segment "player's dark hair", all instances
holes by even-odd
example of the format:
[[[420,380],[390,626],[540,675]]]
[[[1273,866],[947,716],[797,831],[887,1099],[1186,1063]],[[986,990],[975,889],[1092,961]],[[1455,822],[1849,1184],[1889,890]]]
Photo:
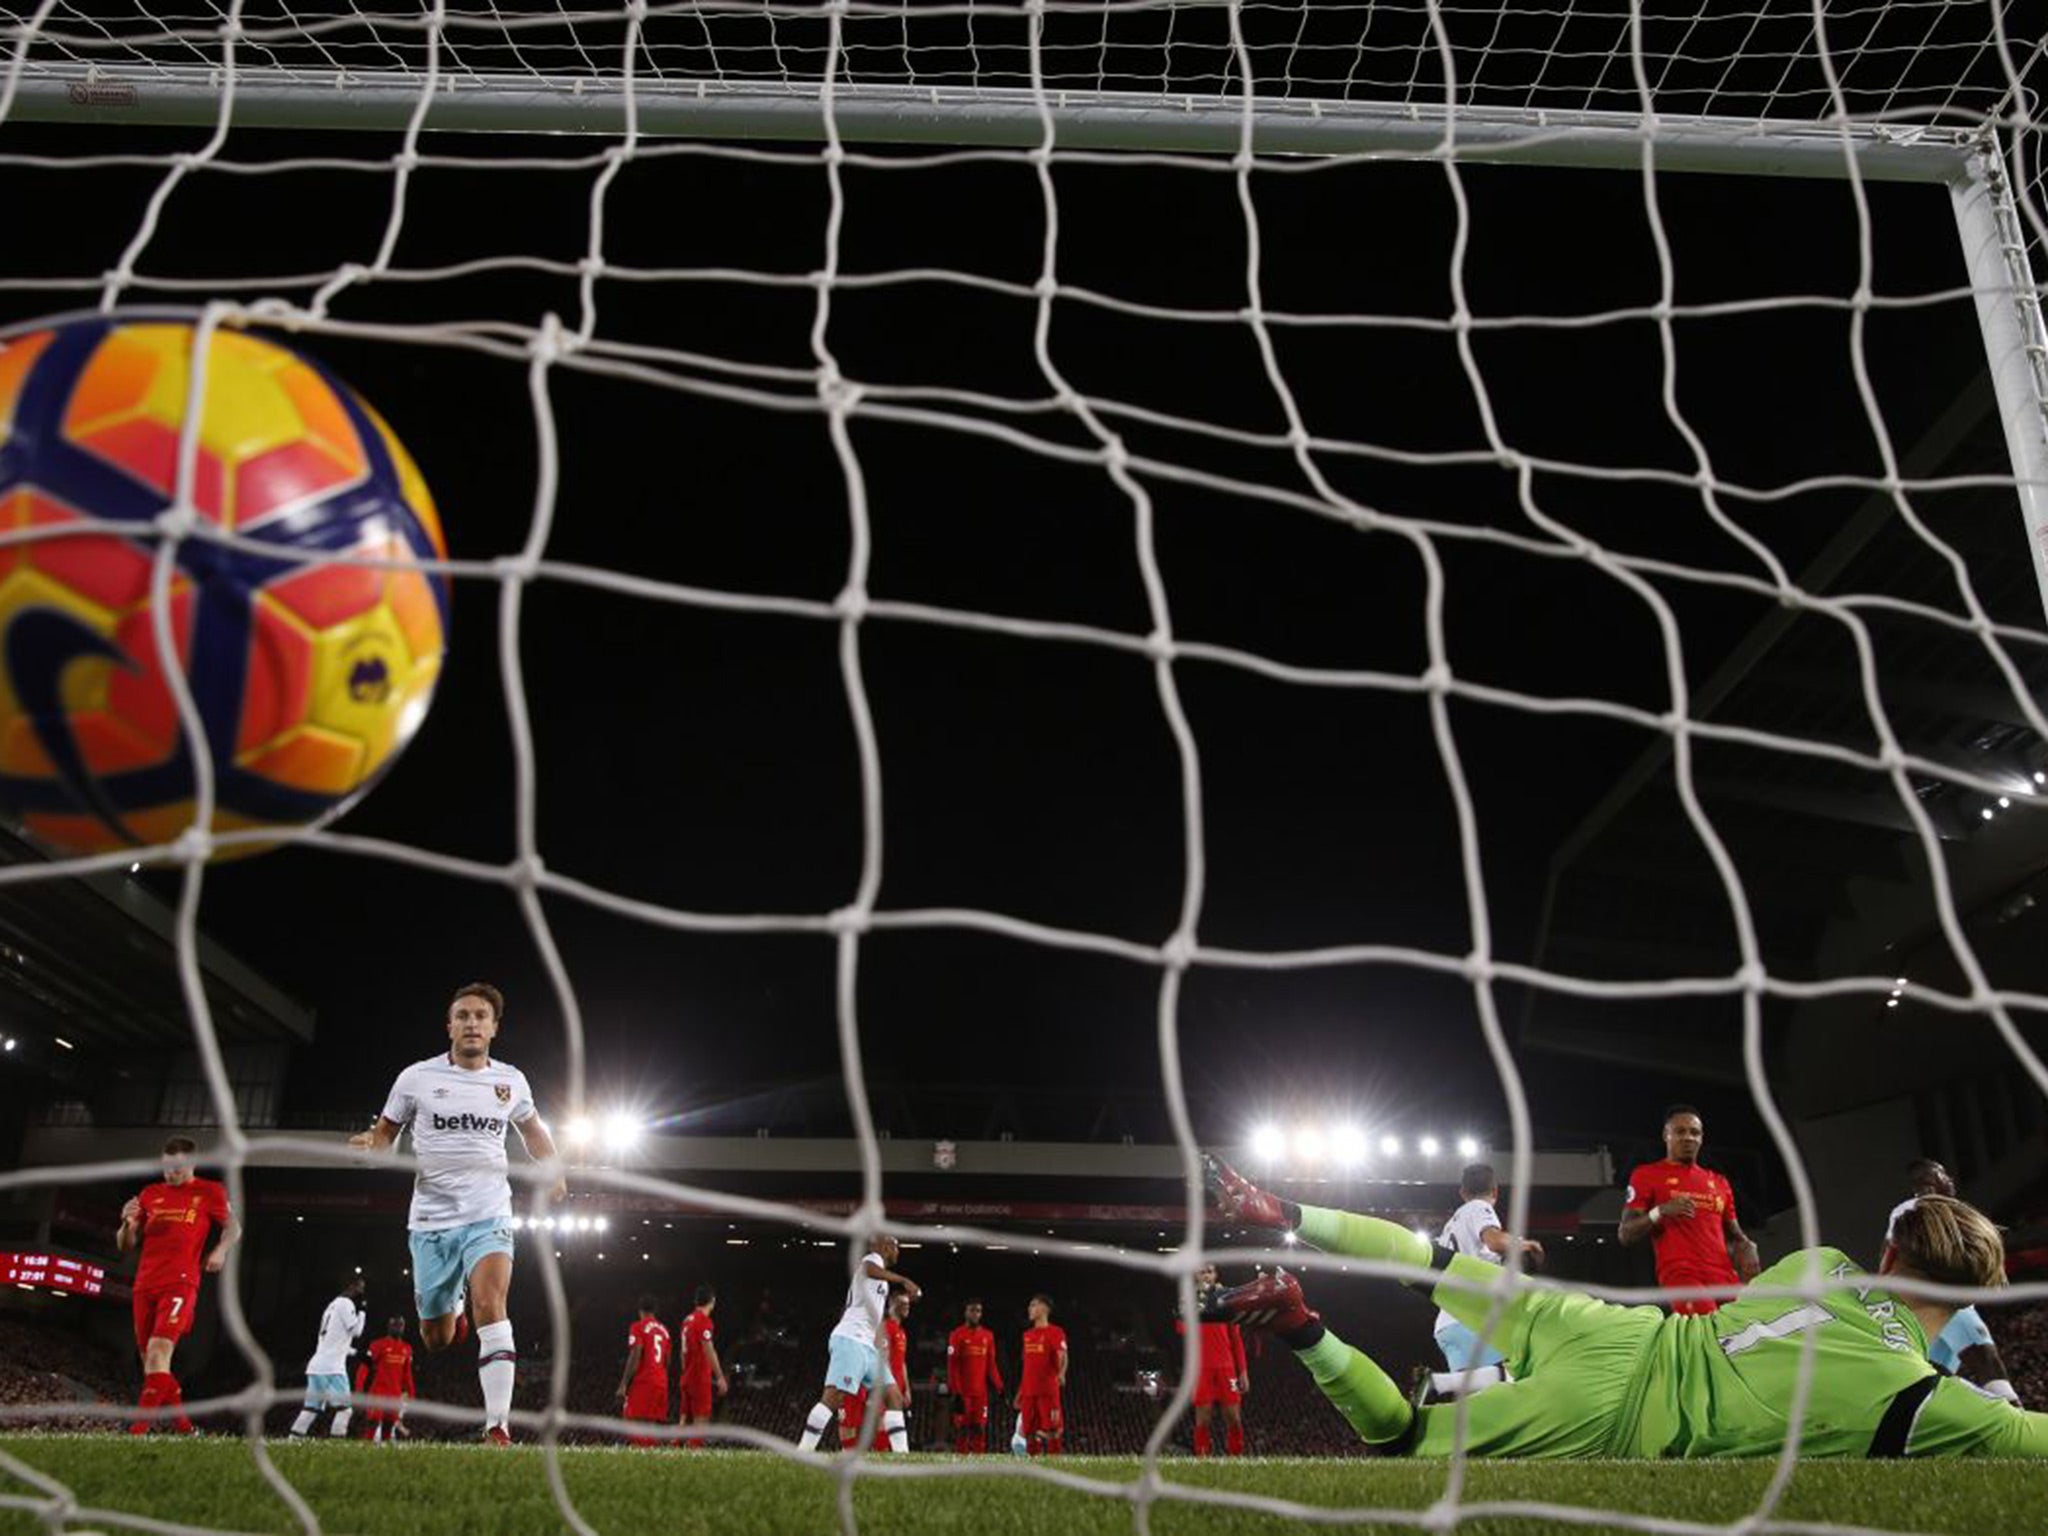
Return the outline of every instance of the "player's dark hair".
[[[975,1307],[984,1306],[982,1298],[978,1296],[970,1296],[963,1301],[962,1306],[964,1311],[966,1307],[975,1306]]]
[[[1465,1166],[1460,1173],[1460,1194],[1467,1199],[1472,1199],[1497,1189],[1498,1181],[1495,1169],[1490,1163],[1475,1162]]]
[[[638,1311],[645,1315],[655,1314],[659,1309],[658,1299],[651,1293],[642,1293],[637,1299],[636,1304]]]
[[[1034,1302],[1042,1302],[1050,1312],[1054,1306],[1053,1299],[1045,1292],[1034,1293],[1030,1300]]]
[[[1680,1102],[1668,1105],[1663,1114],[1661,1124],[1668,1126],[1673,1119],[1681,1115],[1692,1115],[1703,1120],[1699,1110],[1693,1104]]]
[[[196,1143],[192,1138],[181,1135],[175,1135],[170,1137],[163,1143],[162,1155],[196,1154],[197,1149]]]
[[[481,981],[474,981],[458,988],[450,999],[450,1008],[465,997],[477,997],[488,1003],[492,1007],[494,1022],[502,1024],[505,1010],[503,993],[492,984]]]
[[[698,1285],[694,1294],[694,1305],[702,1307],[715,1301],[717,1293],[712,1285],[707,1283]]]
[[[1926,1176],[1936,1173],[1946,1176],[1948,1172],[1944,1164],[1937,1159],[1922,1157],[1909,1162],[1905,1169],[1908,1179],[1916,1183]]]

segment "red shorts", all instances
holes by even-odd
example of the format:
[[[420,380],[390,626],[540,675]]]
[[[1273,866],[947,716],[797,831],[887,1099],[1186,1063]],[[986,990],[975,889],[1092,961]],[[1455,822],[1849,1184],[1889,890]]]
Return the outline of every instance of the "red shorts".
[[[1679,1299],[1670,1303],[1674,1315],[1685,1316],[1701,1316],[1715,1313],[1722,1304],[1718,1299],[1710,1298]]]
[[[132,1296],[133,1317],[138,1351],[146,1350],[149,1340],[158,1337],[175,1341],[185,1336],[191,1329],[199,1286],[196,1281],[134,1289]]]
[[[1027,1394],[1019,1398],[1019,1427],[1027,1439],[1041,1431],[1054,1435],[1062,1433],[1061,1399],[1057,1392],[1049,1394]]]
[[[1227,1371],[1208,1370],[1201,1373],[1197,1378],[1192,1400],[1197,1405],[1217,1404],[1235,1406],[1242,1401],[1234,1375]]]
[[[707,1419],[711,1416],[714,1393],[712,1380],[708,1377],[700,1381],[686,1379],[681,1386],[681,1413],[685,1416],[696,1419]]]
[[[374,1408],[364,1409],[365,1422],[372,1424],[392,1423],[396,1424],[401,1420],[401,1414],[396,1410],[389,1410]]]

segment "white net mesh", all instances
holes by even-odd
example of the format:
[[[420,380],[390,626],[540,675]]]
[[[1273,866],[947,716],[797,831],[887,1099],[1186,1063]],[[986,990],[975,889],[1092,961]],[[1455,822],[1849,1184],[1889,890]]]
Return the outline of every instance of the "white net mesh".
[[[64,207],[63,231],[0,251],[0,316],[20,335],[52,311],[180,305],[206,329],[266,325],[344,355],[359,387],[411,368],[525,397],[532,442],[527,523],[463,523],[463,460],[495,448],[399,422],[448,505],[458,584],[495,588],[513,833],[499,854],[328,828],[295,839],[324,856],[511,892],[554,989],[565,1035],[543,1104],[585,1105],[587,1022],[556,930],[585,908],[667,935],[792,936],[833,948],[837,1058],[860,1157],[861,1201],[849,1216],[623,1170],[579,1174],[591,1185],[852,1239],[883,1221],[884,1178],[858,1006],[862,968],[888,936],[969,933],[1136,966],[1156,989],[1157,1068],[1191,1213],[1169,1252],[1041,1240],[1040,1249],[1174,1280],[1186,1305],[1199,1263],[1289,1254],[1217,1245],[1202,1211],[1196,1147],[1236,1128],[1198,1123],[1183,1077],[1184,990],[1208,976],[1391,968],[1468,989],[1472,1072],[1497,1075],[1513,1230],[1527,1223],[1529,1162],[1543,1125],[1501,999],[1710,1012],[1786,1174],[1788,1247],[1829,1240],[1767,1031],[1772,1012],[1844,1001],[1879,1019],[1888,1000],[1990,1035],[2034,1091],[2048,1087],[2026,1025],[2048,1002],[1973,927],[1990,847],[2048,766],[2040,570],[2047,358],[2029,259],[2045,241],[2035,94],[2041,50],[2012,5],[1890,2],[1838,6],[726,5],[408,13],[234,4],[176,15],[51,3],[6,12],[0,174],[14,209]],[[837,888],[816,903],[696,900],[650,878],[601,882],[549,860],[548,699],[530,700],[521,653],[528,603],[547,590],[828,636],[855,778]],[[898,765],[870,672],[897,643],[971,647],[976,665],[1137,668],[1165,732],[1140,748],[1173,888],[1130,922],[1059,889],[988,902],[922,877],[885,896],[884,859],[948,835],[920,824],[920,770]],[[1427,920],[1381,922],[1268,895],[1283,880],[1204,781],[1220,761],[1228,795],[1284,793],[1208,732],[1255,736],[1279,720],[1236,696],[1252,687],[1354,706],[1384,752],[1423,762],[1437,828],[1374,878],[1411,884]],[[802,554],[804,582],[716,580],[587,510],[620,481],[659,479],[662,423],[710,436],[742,417],[763,422],[723,516],[805,497],[844,509],[834,555]],[[337,1139],[271,1134],[241,1123],[200,965],[198,926],[209,853],[263,834],[188,835],[158,847],[5,869],[12,886],[150,863],[179,869],[178,966],[232,1193],[248,1168],[292,1159],[352,1167]],[[1542,945],[1494,938],[1521,755],[1567,760],[1594,737],[1628,744],[1576,846],[1628,841],[1633,861],[1562,860]],[[830,1463],[848,1530],[859,1478],[1027,1475],[1130,1504],[1141,1530],[1158,1500],[1227,1503],[1289,1516],[1447,1525],[1486,1514],[1455,1457],[1433,1510],[1325,1509],[1162,1479],[1157,1466],[1192,1372],[1160,1413],[1134,1484],[1013,1465]],[[1822,945],[1799,872],[1847,857],[1820,807],[1906,866],[1925,966]],[[1087,510],[1051,520],[1075,564],[1125,554],[1116,597],[1046,585],[1036,609],[973,565],[1011,559],[1036,497]],[[233,1260],[219,1292],[255,1384],[233,1399],[263,1473],[307,1531],[319,1521],[263,1448],[264,1412],[299,1395],[247,1326]],[[540,1434],[561,1519],[587,1532],[559,1467],[562,1432],[619,1422],[566,1410],[571,1354],[563,1275],[546,1243],[535,1250],[557,1348]],[[997,515],[967,576],[889,541],[889,521],[985,500]],[[1293,624],[1289,567],[1324,559],[1359,578],[1356,624]],[[134,1525],[142,1511],[93,1510],[11,1451],[9,1507]],[[238,541],[187,513],[157,525],[157,594],[189,546]],[[147,1161],[19,1170],[5,1188],[147,1176]],[[1799,1451],[1798,1402],[1782,1460],[1750,1519],[1770,1522]],[[906,1237],[988,1246],[1008,1232],[911,1224]],[[196,415],[180,442],[175,507],[192,504]],[[606,412],[652,433],[622,466]],[[723,1439],[795,1455],[786,1437],[721,1425]],[[1756,172],[1755,184],[1673,175],[1672,166]],[[874,578],[876,550],[932,584]],[[1688,1530],[1683,1522],[1596,1511],[1618,1526]],[[1280,739],[1313,753],[1335,715]],[[472,1408],[423,1402],[418,1414],[468,1424]],[[1622,816],[1646,783],[1665,803]]]

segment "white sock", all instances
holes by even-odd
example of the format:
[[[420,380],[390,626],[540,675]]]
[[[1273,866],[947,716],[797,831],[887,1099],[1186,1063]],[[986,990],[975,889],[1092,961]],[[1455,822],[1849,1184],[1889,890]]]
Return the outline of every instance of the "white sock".
[[[833,1425],[837,1416],[821,1402],[814,1406],[807,1417],[803,1432],[798,1441],[799,1449],[806,1451],[814,1450],[827,1429]]]
[[[1432,1373],[1432,1391],[1436,1396],[1451,1398],[1470,1392],[1477,1392],[1503,1383],[1509,1378],[1503,1366],[1495,1365],[1464,1371]]]
[[[484,1401],[486,1428],[508,1426],[516,1372],[516,1357],[512,1323],[507,1319],[480,1327],[476,1331],[479,1349],[479,1379]]]
[[[898,1410],[886,1410],[882,1416],[881,1427],[887,1435],[891,1451],[900,1454],[907,1453],[909,1449],[909,1441],[903,1413]]]
[[[351,1408],[341,1408],[335,1415],[332,1421],[330,1432],[331,1436],[337,1438],[346,1438],[352,1412]]]
[[[294,1436],[303,1437],[313,1425],[317,1418],[317,1410],[305,1409],[299,1413],[292,1426],[290,1432]]]

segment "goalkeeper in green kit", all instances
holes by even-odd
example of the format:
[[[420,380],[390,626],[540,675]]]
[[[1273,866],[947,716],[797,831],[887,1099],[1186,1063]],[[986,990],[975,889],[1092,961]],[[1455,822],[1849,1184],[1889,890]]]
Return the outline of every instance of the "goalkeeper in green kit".
[[[1931,1366],[1926,1350],[1956,1307],[1883,1289],[1887,1275],[1983,1289],[2005,1284],[2003,1242],[1990,1220],[1960,1200],[1926,1195],[1900,1214],[1877,1275],[1868,1275],[1841,1253],[1827,1247],[1794,1254],[1757,1276],[1754,1286],[1798,1286],[1815,1274],[1835,1286],[1819,1299],[1739,1296],[1708,1316],[1669,1316],[1656,1306],[1622,1306],[1567,1292],[1518,1286],[1506,1298],[1438,1284],[1432,1300],[1501,1350],[1514,1379],[1471,1396],[1464,1404],[1466,1453],[1483,1457],[1713,1457],[1770,1455],[1782,1450],[1805,1338],[1812,1336],[1813,1375],[1800,1444],[1803,1455],[1831,1457],[1959,1456],[2048,1457],[2048,1414],[2023,1411]],[[1215,1296],[1204,1317],[1270,1331],[1295,1352],[1330,1401],[1368,1444],[1388,1454],[1447,1456],[1453,1450],[1458,1405],[1413,1406],[1380,1367],[1325,1328],[1284,1269]],[[1499,1282],[1501,1269],[1439,1248],[1407,1228],[1378,1218],[1281,1200],[1212,1157],[1205,1159],[1209,1192],[1223,1216],[1246,1225],[1284,1231],[1331,1254],[1414,1265],[1487,1284]]]

